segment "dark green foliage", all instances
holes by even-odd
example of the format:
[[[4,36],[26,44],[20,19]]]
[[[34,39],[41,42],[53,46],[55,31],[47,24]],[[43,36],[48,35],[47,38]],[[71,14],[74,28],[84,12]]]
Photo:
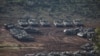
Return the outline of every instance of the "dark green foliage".
[[[100,27],[98,28],[96,28],[95,33],[96,31],[96,35],[93,39],[94,44],[95,42],[96,50],[97,52],[100,53]],[[100,55],[100,54],[99,54],[99,55]]]

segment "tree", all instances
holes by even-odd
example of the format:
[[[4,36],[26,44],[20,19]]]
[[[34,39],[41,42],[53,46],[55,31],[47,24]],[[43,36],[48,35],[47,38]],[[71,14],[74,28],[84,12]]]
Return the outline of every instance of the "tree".
[[[100,27],[98,28],[96,28],[95,33],[96,31],[96,35],[94,39],[93,40],[96,46],[96,50],[99,54],[100,52]]]

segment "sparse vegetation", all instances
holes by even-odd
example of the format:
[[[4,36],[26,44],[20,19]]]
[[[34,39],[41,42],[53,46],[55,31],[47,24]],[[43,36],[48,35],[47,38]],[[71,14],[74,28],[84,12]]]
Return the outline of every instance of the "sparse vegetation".
[[[10,6],[14,6],[13,7],[6,10],[4,11],[10,11],[14,10],[15,12],[15,10],[19,11],[21,9],[16,10],[18,9],[14,9],[15,6],[19,6],[23,8],[23,10],[30,12],[42,13],[40,12],[44,11],[49,13],[47,14],[51,13],[55,14],[55,15],[59,13],[59,12],[63,13],[72,14],[78,14],[82,16],[94,18],[92,17],[96,18],[99,17],[100,13],[100,8],[99,7],[100,1],[98,0],[83,0],[85,1],[77,0],[5,0],[6,3],[2,4],[4,7],[5,8]],[[2,11],[2,6],[1,9]]]
[[[5,48],[7,49],[11,48],[9,49],[16,49],[17,48],[18,50],[18,45],[16,43],[4,42],[0,44],[0,49],[4,48],[5,50]]]

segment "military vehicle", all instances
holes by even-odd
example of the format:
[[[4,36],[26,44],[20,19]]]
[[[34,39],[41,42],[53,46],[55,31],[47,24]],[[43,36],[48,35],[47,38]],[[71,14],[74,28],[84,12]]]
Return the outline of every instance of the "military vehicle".
[[[34,56],[48,56],[44,53],[38,53]]]
[[[54,23],[55,26],[58,27],[64,27],[63,21],[61,20],[55,20]]]
[[[35,54],[25,54],[25,56],[35,56]]]
[[[64,29],[64,31],[63,32],[67,35],[75,35],[80,31],[79,28],[74,28],[76,29],[72,28],[68,28],[70,29]]]
[[[50,26],[50,23],[46,20],[40,20],[40,24],[43,26],[48,27]]]
[[[95,37],[95,29],[93,28],[83,28],[78,34],[77,32],[77,36],[83,37],[86,38],[91,38]]]
[[[90,51],[94,49],[93,44],[94,43],[86,43],[86,44],[81,46],[81,49],[88,51]]]
[[[85,32],[80,32],[76,34],[78,35],[77,36],[83,37],[87,37],[87,33]]]
[[[9,24],[4,24],[4,26],[7,30],[15,27],[15,25],[11,23],[7,23]]]
[[[73,56],[82,56],[82,55],[79,51],[75,51],[73,54]]]
[[[63,20],[63,22],[64,26],[69,27],[73,27],[74,25],[72,21],[70,20]]]
[[[12,36],[18,40],[23,41],[33,41],[34,39],[32,36],[28,35],[25,31],[18,28],[13,28],[9,30]]]
[[[34,26],[39,26],[39,22],[35,19],[28,19],[28,21],[29,25]]]
[[[85,31],[90,32],[95,32],[95,28],[85,28]]]
[[[50,56],[61,56],[59,52],[51,52],[47,55]]]
[[[28,33],[40,34],[41,34],[41,31],[38,29],[31,27],[27,27],[23,29]]]
[[[96,52],[93,50],[88,51],[84,50],[80,50],[80,52],[79,53],[83,55],[81,56],[98,56],[94,53]]]
[[[23,18],[25,19],[20,19],[18,20],[18,24],[23,27],[27,27],[29,25],[28,20],[27,18]]]
[[[61,52],[61,56],[72,56],[74,55],[70,52],[66,51],[67,52]]]
[[[84,26],[83,22],[81,20],[75,19],[77,20],[73,20],[74,25],[80,27]]]

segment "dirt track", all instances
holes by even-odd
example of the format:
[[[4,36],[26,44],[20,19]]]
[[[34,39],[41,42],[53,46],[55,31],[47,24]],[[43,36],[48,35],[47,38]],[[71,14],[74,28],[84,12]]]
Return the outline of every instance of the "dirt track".
[[[3,30],[3,33],[2,31],[1,36],[3,36],[2,40],[6,42],[8,42],[12,44],[13,43],[18,45],[24,48],[19,48],[21,49],[16,51],[12,50],[11,50],[7,53],[10,53],[12,54],[10,55],[15,55],[13,54],[16,53],[20,53],[20,55],[24,55],[25,53],[40,52],[46,52],[57,51],[61,52],[59,51],[76,51],[80,49],[79,45],[80,46],[84,44],[84,43],[89,42],[87,40],[76,36],[67,36],[62,32],[64,28],[49,27],[38,27],[42,32],[44,34],[40,35],[34,34],[36,35],[32,34],[31,34],[34,38],[35,36],[35,42],[27,42],[29,43],[25,42],[22,42],[18,41],[11,36],[7,30]],[[12,52],[14,52],[15,53],[11,53]],[[7,51],[4,52],[6,53]]]

